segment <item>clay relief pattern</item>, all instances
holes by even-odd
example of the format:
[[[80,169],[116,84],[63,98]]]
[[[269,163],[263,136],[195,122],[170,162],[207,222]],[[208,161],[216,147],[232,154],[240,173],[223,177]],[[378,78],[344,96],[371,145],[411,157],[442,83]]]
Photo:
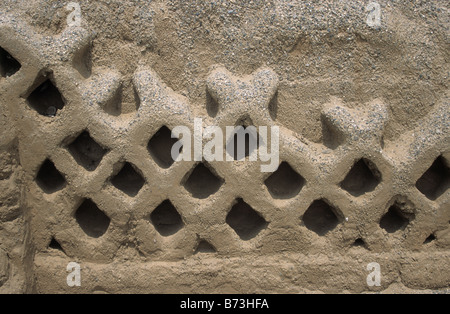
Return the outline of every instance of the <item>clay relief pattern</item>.
[[[323,143],[314,142],[281,124],[277,117],[279,77],[273,68],[263,66],[247,76],[237,75],[221,65],[214,66],[206,78],[207,98],[202,113],[192,107],[188,98],[176,92],[148,65],[140,65],[128,82],[116,69],[90,67],[91,34],[77,22],[76,7],[70,22],[60,36],[43,36],[9,14],[0,16],[0,97],[3,117],[2,130],[15,130],[14,137],[1,139],[3,147],[15,147],[17,163],[20,167],[20,181],[15,175],[0,177],[0,184],[11,187],[10,179],[21,189],[22,200],[10,201],[17,205],[0,208],[0,222],[5,224],[22,216],[16,235],[33,248],[20,257],[8,255],[3,251],[19,244],[5,242],[0,249],[0,285],[5,283],[13,270],[9,264],[36,255],[58,256],[84,262],[107,263],[130,251],[142,261],[175,261],[198,254],[232,257],[253,253],[262,255],[301,251],[305,253],[327,247],[340,252],[356,247],[372,252],[385,253],[394,250],[420,250],[431,242],[439,248],[448,248],[450,243],[449,222],[450,149],[449,140],[450,109],[448,101],[444,99],[410,131],[400,135],[395,141],[384,141],[385,126],[390,117],[390,105],[380,98],[357,108],[349,106],[339,97],[322,106]],[[171,130],[181,124],[194,132],[194,118],[203,118],[203,128],[210,126],[276,126],[280,129],[278,169],[272,173],[260,172],[261,163],[238,160],[227,162],[188,161],[174,162],[169,152],[177,139],[171,138]],[[125,105],[121,96],[125,84],[134,91],[134,101]],[[33,238],[26,238],[24,228],[31,230]]]

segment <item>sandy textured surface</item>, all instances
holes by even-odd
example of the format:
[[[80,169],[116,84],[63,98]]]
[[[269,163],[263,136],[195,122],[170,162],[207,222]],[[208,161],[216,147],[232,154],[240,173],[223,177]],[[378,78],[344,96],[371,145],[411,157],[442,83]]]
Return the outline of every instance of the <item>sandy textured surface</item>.
[[[37,0],[30,1],[2,0],[0,10],[0,292],[7,293],[215,293],[416,293],[447,293],[450,286],[450,187],[449,4],[444,1],[379,1],[381,26],[368,25],[367,1],[338,0],[210,1],[79,1],[81,24],[75,23],[65,1]],[[194,131],[196,118],[201,118],[204,126],[277,126],[280,131],[280,166],[274,174],[261,172],[262,161],[172,161],[169,153],[173,142],[169,131],[180,125]],[[66,281],[70,261],[81,264],[82,286],[69,288]],[[375,262],[381,266],[381,287],[367,286],[367,264]]]

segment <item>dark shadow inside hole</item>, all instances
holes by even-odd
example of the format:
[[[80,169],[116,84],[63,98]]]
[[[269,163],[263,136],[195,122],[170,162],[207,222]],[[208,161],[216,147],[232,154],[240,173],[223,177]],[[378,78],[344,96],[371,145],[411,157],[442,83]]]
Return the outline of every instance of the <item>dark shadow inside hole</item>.
[[[65,178],[63,176],[56,168],[53,162],[47,159],[40,168],[36,177],[36,181],[39,186],[45,193],[50,194],[54,193],[64,188],[66,184]]]
[[[233,160],[240,161],[251,155],[255,150],[259,148],[260,143],[261,139],[257,132],[253,132],[256,134],[253,134],[249,131],[247,126],[241,125],[239,129],[234,132],[232,139],[230,138],[226,146],[227,153],[235,159]]]
[[[52,79],[47,79],[41,84],[28,96],[27,101],[31,108],[35,110],[41,115],[52,117],[56,115],[58,111],[63,109],[65,105],[65,101],[57,87],[53,84]]]
[[[18,72],[21,68],[21,65],[14,57],[1,47],[0,48],[0,75],[3,77],[9,77],[13,75]]]
[[[226,218],[226,222],[238,235],[242,240],[247,241],[252,239],[258,235],[262,230],[266,228],[268,224],[263,217],[250,206],[241,199],[238,199],[237,203],[233,206]]]
[[[347,191],[354,196],[358,197],[366,193],[374,190],[381,180],[381,175],[374,164],[368,160],[364,159],[360,159],[353,167],[341,184],[341,188]]]
[[[362,238],[358,238],[358,240],[357,238],[353,244],[354,247],[364,247],[365,249],[366,245],[366,244]]]
[[[320,236],[324,236],[330,231],[336,228],[339,223],[339,220],[332,207],[328,203],[323,200],[317,200],[310,206],[304,214],[302,218],[304,225],[310,230],[316,233]]]
[[[424,244],[428,244],[431,243],[436,240],[436,236],[434,234],[430,234],[424,242]]]
[[[52,238],[51,241],[48,246],[49,248],[60,251],[64,253],[65,253],[62,247],[58,241],[54,238]]]
[[[207,89],[206,94],[206,107],[208,115],[213,118],[216,117],[219,111],[219,105],[217,101],[211,95]]]
[[[137,171],[133,165],[127,162],[122,168],[118,174],[110,181],[115,187],[128,195],[133,197],[137,195],[145,183],[145,181],[141,174]]]
[[[273,198],[278,199],[288,199],[296,196],[301,190],[305,182],[305,180],[286,162],[282,162],[279,167],[269,178],[264,181],[269,191]]]
[[[167,237],[173,235],[183,228],[184,224],[181,216],[176,209],[168,199],[162,203],[154,210],[150,216],[151,221],[155,227],[155,228],[162,236]]]
[[[75,215],[76,220],[83,231],[89,236],[93,238],[98,238],[104,235],[109,227],[110,223],[110,218],[102,211],[101,211],[93,201],[88,199],[83,202],[76,212]]]
[[[417,189],[428,198],[432,200],[435,200],[443,194],[450,186],[450,168],[446,164],[445,159],[441,156],[439,156],[432,165],[423,175],[416,183]]]
[[[83,131],[68,147],[69,151],[72,155],[77,163],[82,166],[89,171],[93,171],[97,168],[107,151],[94,140],[87,131]]]
[[[213,245],[212,245],[208,242],[204,240],[201,240],[199,243],[195,252],[195,254],[202,253],[216,253],[216,250]]]
[[[199,163],[189,175],[188,173],[188,178],[184,184],[184,188],[191,193],[194,198],[204,199],[217,192],[223,184],[223,180],[214,174],[204,163]]]
[[[173,145],[179,141],[179,139],[170,137],[172,133],[170,129],[163,125],[151,139],[149,142],[148,147],[150,154],[156,163],[162,168],[166,169],[171,167],[174,162],[171,153]],[[181,153],[182,149],[181,147],[179,153]]]
[[[403,230],[406,228],[410,221],[402,211],[400,207],[396,204],[395,204],[389,208],[388,212],[384,215],[380,221],[380,227],[387,231],[389,233],[394,233],[398,231]]]

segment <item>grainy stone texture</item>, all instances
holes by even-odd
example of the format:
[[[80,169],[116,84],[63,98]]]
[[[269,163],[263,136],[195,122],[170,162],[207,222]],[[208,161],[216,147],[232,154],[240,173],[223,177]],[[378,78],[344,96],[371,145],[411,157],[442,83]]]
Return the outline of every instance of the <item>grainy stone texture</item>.
[[[4,0],[0,6],[0,293],[223,293],[379,293],[447,293],[450,286],[450,132],[448,42],[449,4],[444,1],[381,1],[381,27],[367,25],[367,1],[328,0],[314,1],[114,1],[80,1],[81,25],[67,25],[67,2]],[[172,162],[166,159],[172,143],[169,131],[182,124],[194,132],[194,118],[203,118],[203,131],[208,126],[278,126],[280,130],[280,168],[274,173],[262,173],[260,161],[206,162]],[[82,287],[68,287],[66,280],[69,261],[81,264]],[[380,263],[382,278],[380,287],[367,286],[368,263]]]

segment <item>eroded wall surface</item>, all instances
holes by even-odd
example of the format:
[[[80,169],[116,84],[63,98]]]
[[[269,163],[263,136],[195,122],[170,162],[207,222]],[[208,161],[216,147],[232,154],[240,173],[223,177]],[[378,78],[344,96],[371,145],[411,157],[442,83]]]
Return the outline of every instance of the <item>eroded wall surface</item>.
[[[1,1],[0,8],[0,293],[124,293],[263,293],[448,291],[450,284],[450,184],[448,4],[444,1],[281,1]],[[174,142],[170,131],[179,126],[207,133],[210,126],[240,126],[279,128],[279,168],[274,172],[261,172],[267,161],[173,161],[169,153]],[[81,265],[81,285],[68,285],[69,263]],[[368,282],[374,263],[379,265],[381,280],[376,286]]]

